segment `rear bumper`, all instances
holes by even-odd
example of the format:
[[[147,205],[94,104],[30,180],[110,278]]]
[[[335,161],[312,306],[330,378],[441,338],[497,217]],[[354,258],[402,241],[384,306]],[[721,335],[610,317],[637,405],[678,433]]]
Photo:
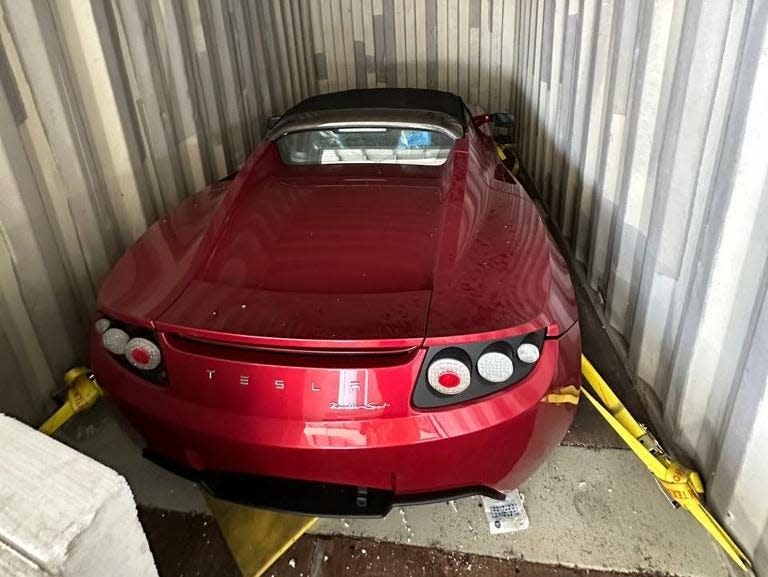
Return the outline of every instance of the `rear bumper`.
[[[253,507],[317,516],[368,517],[384,517],[393,506],[431,503],[475,495],[482,495],[496,499],[504,499],[503,493],[488,487],[468,487],[425,493],[398,495],[391,490],[245,474],[215,471],[198,471],[183,467],[150,450],[145,450],[144,456],[156,464],[178,475],[201,484],[213,495],[219,498]]]
[[[575,405],[548,403],[547,394],[580,383],[580,338],[577,324],[558,339],[547,340],[538,365],[530,375],[509,389],[486,398],[443,410],[423,411],[410,410],[403,416],[348,420],[294,420],[247,415],[195,403],[141,379],[116,362],[101,346],[92,346],[92,363],[96,376],[132,424],[146,440],[148,454],[168,468],[198,480],[220,497],[253,505],[302,511],[310,514],[383,515],[395,503],[431,500],[471,493],[498,494],[494,491],[518,487],[539,465],[548,451],[564,437],[575,413]],[[359,500],[361,490],[368,492],[363,506]]]

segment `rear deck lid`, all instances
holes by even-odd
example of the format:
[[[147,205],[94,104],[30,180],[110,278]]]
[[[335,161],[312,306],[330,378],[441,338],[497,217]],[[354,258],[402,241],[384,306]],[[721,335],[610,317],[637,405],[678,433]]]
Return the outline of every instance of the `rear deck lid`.
[[[382,347],[387,340],[394,347],[418,345],[425,336],[436,256],[445,209],[442,170],[408,166],[408,175],[398,168],[377,177],[356,176],[350,169],[327,167],[314,176],[273,176],[243,190],[231,209],[229,221],[205,266],[200,270],[177,301],[156,322],[159,329],[217,340],[303,347]]]
[[[352,294],[338,293],[306,293],[273,291],[255,288],[236,287],[196,279],[156,325],[158,329],[206,340],[223,341],[238,344],[293,348],[396,348],[418,346],[423,340],[430,295],[428,290],[385,293]]]

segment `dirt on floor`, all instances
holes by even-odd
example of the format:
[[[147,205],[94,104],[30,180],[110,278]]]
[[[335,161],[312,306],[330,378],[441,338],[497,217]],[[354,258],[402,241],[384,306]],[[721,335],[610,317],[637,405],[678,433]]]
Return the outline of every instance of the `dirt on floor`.
[[[208,515],[197,513],[184,513],[143,507],[139,507],[139,518],[146,534],[160,577],[243,577],[214,518]]]
[[[486,577],[508,577],[518,575],[522,577],[575,577],[579,576],[606,577],[618,574],[532,563],[521,560],[507,560],[484,556],[419,547],[343,537],[304,536],[264,574],[268,577],[339,577],[343,575],[353,575],[357,577],[378,577],[385,576],[408,577],[456,577],[474,575]]]
[[[347,575],[358,577],[455,577],[476,575],[486,577],[578,577],[628,577],[627,573],[613,573],[543,564],[531,563],[521,559],[508,560],[485,556],[339,536],[332,537],[304,535],[263,574],[267,577],[339,577]],[[150,544],[160,577],[244,577],[238,568],[214,519],[206,515],[141,508],[139,514]]]

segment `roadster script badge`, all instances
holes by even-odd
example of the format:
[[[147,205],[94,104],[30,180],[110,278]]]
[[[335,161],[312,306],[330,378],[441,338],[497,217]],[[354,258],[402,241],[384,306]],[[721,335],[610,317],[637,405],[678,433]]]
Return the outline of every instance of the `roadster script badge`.
[[[335,410],[380,410],[389,406],[389,402],[373,402],[369,400],[368,393],[368,373],[364,370],[356,370],[344,369],[339,371],[338,394],[337,400],[330,403],[330,409]]]

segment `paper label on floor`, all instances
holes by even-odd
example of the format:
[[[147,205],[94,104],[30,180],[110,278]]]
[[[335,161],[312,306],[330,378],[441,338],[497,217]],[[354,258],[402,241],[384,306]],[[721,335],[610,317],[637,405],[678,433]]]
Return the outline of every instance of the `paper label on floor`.
[[[523,505],[523,498],[517,490],[512,491],[505,491],[506,499],[502,501],[492,499],[485,497],[482,498],[484,510],[488,521],[491,534],[501,534],[525,530],[529,527],[529,519]]]

